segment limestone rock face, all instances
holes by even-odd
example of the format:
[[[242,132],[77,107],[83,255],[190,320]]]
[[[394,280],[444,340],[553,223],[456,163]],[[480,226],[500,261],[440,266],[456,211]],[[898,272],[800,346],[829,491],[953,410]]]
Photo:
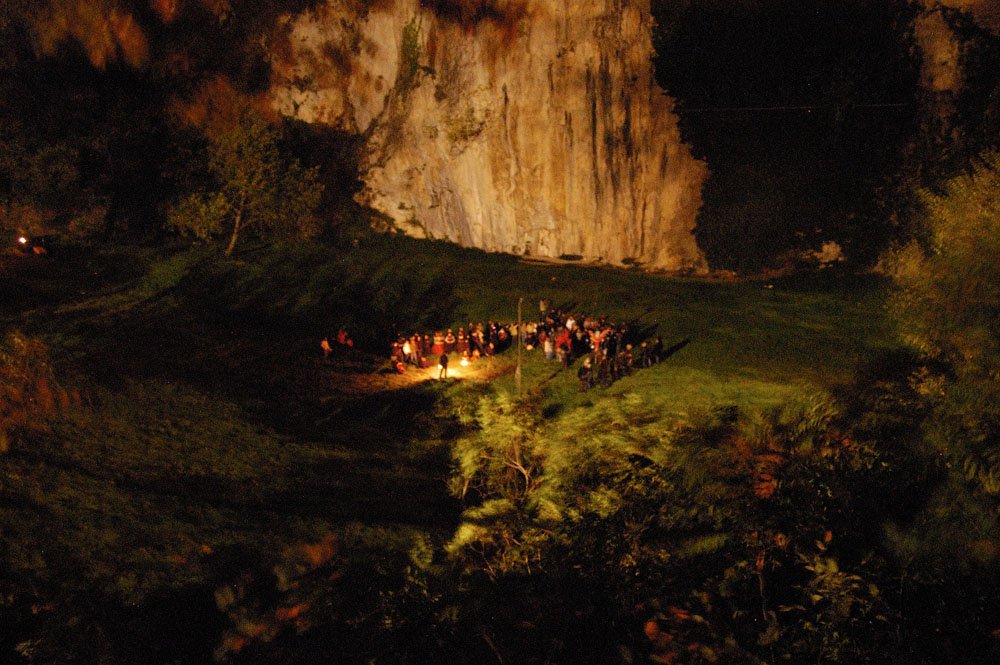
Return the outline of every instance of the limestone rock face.
[[[546,256],[575,255],[617,264],[635,261],[649,268],[702,271],[708,268],[692,234],[707,170],[682,141],[671,101],[653,79],[650,0],[479,0],[382,0],[372,3],[332,2],[287,20],[285,41],[276,47],[271,102],[283,114],[362,134],[365,138],[361,201],[392,218],[399,228],[412,235],[439,238],[487,250]]]

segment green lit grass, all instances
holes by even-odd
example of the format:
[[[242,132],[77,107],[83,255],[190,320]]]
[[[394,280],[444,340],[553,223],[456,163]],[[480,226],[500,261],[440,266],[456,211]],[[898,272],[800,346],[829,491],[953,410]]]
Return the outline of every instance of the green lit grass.
[[[607,269],[524,264],[515,258],[400,238],[373,238],[348,251],[314,242],[284,247],[253,247],[228,262],[206,248],[168,252],[119,250],[29,275],[35,299],[26,307],[3,309],[3,326],[20,328],[50,344],[58,376],[94,395],[93,405],[53,417],[48,430],[20,436],[0,462],[4,475],[0,521],[9,568],[18,574],[132,601],[160,589],[207,583],[209,552],[240,545],[272,558],[291,542],[315,540],[330,532],[379,542],[383,533],[405,534],[385,547],[405,550],[420,533],[445,541],[458,523],[459,506],[447,496],[449,436],[455,435],[446,405],[468,404],[486,389],[514,390],[513,351],[489,362],[490,386],[470,381],[428,382],[384,393],[350,394],[319,365],[319,338],[344,322],[357,331],[386,334],[387,317],[375,311],[386,303],[405,302],[421,320],[399,322],[423,330],[481,320],[514,321],[519,296],[527,318],[537,315],[539,298],[659,331],[667,347],[688,339],[688,344],[654,368],[639,371],[609,387],[580,392],[575,366],[565,371],[536,350],[524,355],[523,385],[553,420],[608,399],[630,395],[670,422],[721,405],[749,411],[804,399],[848,383],[860,358],[893,342],[881,311],[882,283],[873,279],[813,284],[710,283]],[[440,311],[419,292],[393,293],[399,275],[409,275],[417,287],[445,278],[456,298]],[[364,355],[353,373],[377,372],[382,358]],[[359,345],[384,354],[383,346],[358,336]]]

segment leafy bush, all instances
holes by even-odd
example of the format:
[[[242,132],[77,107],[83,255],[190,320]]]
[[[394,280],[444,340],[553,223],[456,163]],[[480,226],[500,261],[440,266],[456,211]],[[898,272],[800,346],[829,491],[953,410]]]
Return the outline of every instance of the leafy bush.
[[[919,548],[902,536],[897,540],[910,555],[942,561],[952,558],[959,564],[987,565],[995,572],[1000,559],[1000,423],[1000,265],[996,258],[1000,253],[1000,153],[987,153],[970,166],[969,171],[944,183],[940,192],[922,192],[925,213],[923,238],[896,251],[889,259],[898,285],[891,309],[904,339],[923,356],[923,366],[914,371],[909,380],[930,407],[923,429],[923,444],[946,461],[942,483],[921,522],[922,536],[914,542],[926,545]]]
[[[870,446],[857,444],[838,427],[839,411],[825,400],[744,417],[730,408],[705,414],[685,426],[659,416],[634,396],[608,397],[551,421],[544,420],[530,398],[519,401],[502,394],[483,400],[475,417],[475,433],[456,443],[454,491],[472,502],[448,549],[467,572],[482,572],[495,581],[520,575],[565,580],[611,601],[599,619],[620,627],[616,638],[632,653],[643,652],[659,662],[756,662],[773,654],[786,659],[854,663],[873,659],[870,650],[889,629],[880,566],[863,563],[877,550],[881,536],[877,528],[857,530],[857,522],[881,523],[885,516],[863,500],[865,487],[880,480],[879,454]]]
[[[927,354],[944,356],[964,372],[977,372],[994,377],[1000,368],[1000,267],[995,258],[1000,254],[1000,153],[989,153],[971,167],[971,171],[945,182],[942,193],[922,192],[922,199],[926,210],[925,233],[922,242],[911,242],[893,255],[893,273],[899,287],[893,309],[905,338]]]
[[[543,461],[540,431],[540,414],[526,401],[518,401],[505,394],[481,400],[476,417],[477,433],[454,448],[455,474],[452,480],[452,492],[460,498],[477,500],[478,505],[467,510],[464,516],[465,523],[458,529],[448,548],[453,555],[475,559],[471,566],[484,570],[493,577],[518,569],[530,570],[532,564],[540,559],[542,553],[534,546],[545,542],[549,536],[539,522],[543,506],[536,501],[542,474]]]
[[[58,409],[65,409],[73,402],[80,403],[80,393],[70,393],[57,382],[49,357],[47,347],[40,341],[29,337],[18,331],[7,333],[0,346],[0,453],[7,452],[10,446],[10,435],[17,430],[37,430],[46,428],[46,419]]]

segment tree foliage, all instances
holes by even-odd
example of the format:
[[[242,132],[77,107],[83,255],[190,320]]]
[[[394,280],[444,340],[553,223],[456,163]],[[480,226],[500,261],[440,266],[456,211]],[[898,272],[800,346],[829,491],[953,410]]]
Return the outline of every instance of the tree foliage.
[[[180,200],[170,211],[169,224],[181,232],[206,241],[226,233],[229,237],[226,254],[231,254],[242,231],[290,237],[311,237],[318,232],[319,226],[316,211],[323,190],[316,168],[303,168],[297,159],[283,156],[279,148],[279,133],[255,113],[245,112],[237,124],[210,137],[206,164],[214,185],[204,191],[191,194]]]
[[[894,302],[894,310],[906,338],[924,352],[945,358],[961,371],[995,376],[1000,367],[1000,250],[1000,153],[989,153],[974,164],[969,172],[946,181],[940,194],[925,190],[921,196],[926,211],[924,239],[910,243],[895,255],[894,274],[900,288]]]
[[[939,193],[927,191],[921,193],[926,212],[923,242],[912,242],[894,255],[894,274],[899,287],[892,308],[905,338],[928,357],[942,362],[951,375],[925,374],[915,379],[938,406],[928,428],[928,438],[935,448],[949,455],[979,488],[989,494],[1000,495],[1000,331],[1000,197],[1000,153],[988,153],[974,163],[969,171],[946,182]]]
[[[471,503],[448,549],[467,572],[482,571],[495,583],[523,576],[560,580],[559,584],[590,590],[584,600],[563,589],[563,600],[585,604],[564,608],[617,626],[610,637],[594,628],[594,635],[616,640],[626,652],[661,662],[758,662],[775,658],[795,662],[875,662],[870,648],[889,632],[891,612],[881,595],[882,571],[875,549],[880,538],[876,529],[848,530],[867,508],[862,488],[880,482],[880,455],[871,446],[855,444],[838,426],[838,410],[825,401],[748,416],[726,408],[697,418],[689,424],[676,423],[645,407],[635,396],[609,397],[548,423],[529,400],[500,395],[483,400],[475,415],[476,430],[455,445],[455,491]],[[597,607],[595,597],[608,603]]]
[[[0,101],[0,117],[5,116],[0,124],[0,228],[35,234],[46,232],[57,215],[70,216],[84,208],[95,205],[99,198],[79,170],[85,154],[92,155],[99,151],[95,137],[74,137],[70,139],[41,135],[31,123],[9,115],[14,112]]]
[[[0,342],[0,454],[9,451],[11,435],[19,431],[46,429],[46,419],[59,409],[65,409],[72,403],[80,403],[79,392],[70,393],[57,382],[47,348],[41,341],[27,336],[19,331],[11,331]]]

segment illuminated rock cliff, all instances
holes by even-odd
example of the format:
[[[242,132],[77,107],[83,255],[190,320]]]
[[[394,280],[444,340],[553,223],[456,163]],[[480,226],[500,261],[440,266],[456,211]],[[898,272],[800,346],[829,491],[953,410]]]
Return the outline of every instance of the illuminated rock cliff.
[[[617,264],[634,260],[650,268],[703,270],[707,267],[692,234],[707,170],[682,141],[670,98],[657,86],[653,74],[649,0],[598,0],[568,3],[561,0],[381,0],[377,2],[331,2],[287,21],[284,40],[276,45],[271,101],[282,114],[330,125],[365,136],[360,201],[392,218],[400,229],[412,235],[447,239],[466,246],[542,256],[578,255]]]

